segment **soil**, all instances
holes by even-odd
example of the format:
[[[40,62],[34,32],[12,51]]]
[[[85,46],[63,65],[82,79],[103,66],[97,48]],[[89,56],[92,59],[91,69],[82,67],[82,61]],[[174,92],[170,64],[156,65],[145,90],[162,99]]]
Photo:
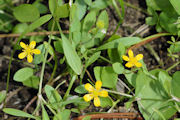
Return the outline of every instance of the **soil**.
[[[125,18],[123,23],[119,28],[117,32],[117,34],[118,34],[124,37],[125,36],[138,36],[145,37],[153,34],[156,33],[154,27],[148,26],[145,25],[145,20],[146,14],[133,8],[125,6]],[[20,83],[14,82],[13,79],[13,75],[16,71],[24,66],[25,65],[20,62],[16,60],[12,62],[11,70],[11,74],[9,87],[9,91],[8,95],[12,95],[13,92],[17,93],[12,96],[10,96],[9,100],[7,103],[7,107],[15,108],[23,110],[25,107],[32,99],[37,94],[37,90],[32,89],[25,87]],[[164,65],[165,66],[160,66],[152,54],[148,50],[146,45],[142,46],[138,48],[134,49],[135,54],[142,53],[144,56],[144,61],[146,64],[148,69],[151,70],[157,68],[163,68],[165,69],[172,65],[172,64],[176,62],[171,60],[172,59],[167,59],[167,49],[169,46],[166,42],[166,41],[171,39],[168,37],[161,37],[149,43],[159,56],[162,61],[163,61]],[[12,44],[14,39],[10,38],[2,38],[4,39],[0,39],[0,91],[7,89],[6,88],[6,84],[8,65],[10,57],[10,54],[12,50]],[[112,33],[115,29],[117,25],[119,20],[117,15],[113,7],[111,6],[107,8],[107,10],[109,14],[109,25],[108,34],[112,35]],[[130,110],[126,110],[124,107],[124,103],[120,103],[119,105],[114,108],[113,112],[132,112],[139,113],[136,104],[133,105]],[[146,7],[145,1],[139,0],[127,0],[125,1],[139,8],[143,9],[147,8]],[[83,113],[100,111],[102,112],[107,110],[107,108],[105,109],[93,108],[95,107],[91,106],[87,109],[81,112],[83,112]],[[4,117],[4,119],[10,118],[15,120],[16,119],[11,116],[4,115],[0,111],[0,116]],[[32,112],[36,103],[35,102],[28,108],[28,112]],[[170,71],[170,73],[174,73],[175,71],[180,70],[180,65]],[[134,34],[140,27],[144,27],[144,28],[140,33]],[[51,75],[47,72],[45,73],[46,77]],[[64,85],[65,91],[68,84],[69,83],[66,83],[65,87]],[[62,94],[64,94],[64,91],[61,91]],[[49,70],[51,68],[47,68],[47,71]],[[17,56],[14,57],[17,58]],[[0,108],[1,110],[1,105]]]

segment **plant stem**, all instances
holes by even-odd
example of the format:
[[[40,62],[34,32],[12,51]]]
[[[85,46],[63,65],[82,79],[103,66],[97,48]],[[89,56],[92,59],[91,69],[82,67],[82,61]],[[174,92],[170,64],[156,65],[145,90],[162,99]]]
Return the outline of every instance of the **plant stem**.
[[[124,11],[122,12],[122,16],[118,7],[117,3],[116,3],[116,0],[112,0],[112,3],[119,17],[119,22],[118,22],[118,25],[116,27],[112,35],[114,35],[117,31],[122,22],[123,22],[124,13],[123,13]],[[124,8],[124,6],[123,6],[124,4],[122,4],[123,2],[121,1],[121,5],[122,5],[121,7]],[[123,6],[123,7],[122,6]],[[123,9],[122,10],[123,10]]]
[[[102,56],[98,57],[105,61],[111,64],[113,64],[113,62],[112,62],[106,58]]]
[[[66,100],[69,95],[69,94],[74,82],[75,82],[77,75],[73,75],[72,79],[71,80],[67,90],[63,98],[63,100]]]
[[[53,71],[50,78],[48,82],[48,84],[52,82],[53,79],[56,72],[58,62],[57,57],[54,51],[54,58],[55,64],[53,70]]]
[[[118,101],[113,102],[113,104],[111,108],[106,112],[109,113],[110,113],[115,106],[120,102],[120,99],[116,100]]]
[[[157,33],[159,34],[155,34],[147,37],[143,39],[141,39],[143,40],[129,48],[128,48],[127,52],[128,51],[131,49],[137,48],[147,43],[160,37],[165,36],[175,35],[176,34],[168,33]]]
[[[180,64],[180,61],[177,62],[165,70],[168,72],[175,67]]]
[[[104,89],[105,90],[110,93],[119,94],[117,95],[125,96],[131,98],[134,96],[127,94],[115,91]]]
[[[123,19],[122,18],[120,11],[116,2],[116,0],[112,0],[112,3],[119,17],[119,19]]]
[[[45,64],[46,64],[47,55],[48,55],[48,48],[46,49],[46,51],[45,51],[45,56],[44,56],[43,64],[42,65],[41,75],[40,75],[39,91],[38,91],[38,100],[40,103],[41,99],[39,97],[41,95],[41,92],[42,92],[42,83],[43,83],[44,71],[45,70]],[[54,26],[55,26],[55,20],[53,20],[52,28],[51,29],[52,32],[54,30]],[[50,44],[51,43],[51,35],[48,41],[48,44]],[[48,46],[49,47],[49,46]]]
[[[54,116],[58,115],[56,113],[52,108],[52,106],[48,105],[48,104],[44,99],[43,97],[41,98],[44,103],[54,115]]]

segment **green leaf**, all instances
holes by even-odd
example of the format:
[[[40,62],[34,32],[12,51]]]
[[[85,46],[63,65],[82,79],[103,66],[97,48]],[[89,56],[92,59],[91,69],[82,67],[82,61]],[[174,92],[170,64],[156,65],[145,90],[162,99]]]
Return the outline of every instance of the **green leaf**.
[[[88,93],[87,92],[87,91],[84,87],[84,85],[80,85],[76,87],[74,91],[77,93],[82,94]]]
[[[38,49],[42,52],[41,53],[37,55],[35,53],[33,63],[35,64],[39,64],[43,61],[45,52],[45,48],[44,44],[39,45],[36,49]]]
[[[112,88],[116,88],[116,84],[117,82],[118,76],[113,70],[113,68],[108,66],[109,67],[96,67],[94,68],[94,72],[96,80],[101,80],[103,84],[102,86],[105,87]]]
[[[63,50],[62,45],[62,41],[60,40],[58,41],[54,41],[54,46],[56,51],[60,53],[64,53]]]
[[[55,92],[56,90],[52,87],[50,85],[46,85],[45,88],[45,92],[47,96],[48,100],[49,98],[50,103],[54,103],[60,101],[61,101],[62,98],[61,97],[59,94],[55,94],[59,92]]]
[[[157,23],[157,19],[156,19],[153,17],[148,17],[144,20],[146,20],[146,24],[151,25],[155,25]]]
[[[113,49],[109,49],[107,50],[108,56],[109,57],[111,62],[113,63],[118,62],[120,62],[120,58],[117,48],[111,48]]]
[[[163,28],[167,31],[173,33],[177,33],[177,29],[176,24],[173,24],[177,21],[178,15],[175,14],[175,16],[173,13],[170,15],[164,12],[161,12],[160,17],[159,15],[160,24],[162,27]]]
[[[120,61],[118,62],[123,63],[122,55],[123,56],[125,54],[126,50],[124,44],[120,43],[119,42],[118,48],[118,52],[120,59]]]
[[[158,119],[162,118],[155,112],[154,113],[154,109],[156,109],[162,113],[166,119],[168,119],[174,115],[177,110],[173,107],[174,105],[175,104],[171,101],[167,101],[170,99],[171,99],[167,94],[160,81],[161,80],[154,79],[150,76],[155,76],[157,79],[158,73],[162,70],[157,70],[154,70],[149,73],[148,74],[148,75],[141,71],[140,70],[136,79],[136,86],[135,93],[136,97],[141,99],[142,100],[138,101],[138,106],[140,111],[145,119]]]
[[[69,8],[68,4],[64,4],[62,5],[57,7],[57,8],[54,14],[55,16],[56,18],[57,16],[57,19],[61,18],[65,18],[69,16]]]
[[[14,9],[13,13],[17,20],[21,22],[32,22],[39,18],[40,16],[40,14],[37,8],[34,6],[30,4],[22,4],[20,5],[15,8]]]
[[[36,41],[36,43],[39,43],[43,41],[45,36],[31,36],[30,39],[30,43],[32,41]]]
[[[58,113],[53,119],[54,120],[70,120],[70,117],[71,111],[67,109],[63,110],[63,111]]]
[[[170,92],[171,88],[171,82],[172,78],[170,77],[166,71],[160,71],[158,76],[159,78],[159,80],[163,86],[166,92],[170,95],[170,94],[171,90]]]
[[[2,103],[6,97],[6,91],[4,90],[0,92],[0,103]]]
[[[50,120],[48,114],[45,109],[43,104],[42,107],[42,120]]]
[[[35,76],[32,76],[30,77],[24,81],[23,80],[23,85],[37,89],[38,89],[39,83],[39,77]]]
[[[75,108],[72,108],[71,111],[72,112],[80,114],[80,110]]]
[[[49,9],[52,15],[54,15],[55,10],[56,12],[57,7],[58,3],[57,5],[57,0],[50,0],[48,1],[49,5]]]
[[[52,17],[52,16],[48,14],[46,15],[45,15],[39,18],[39,19],[35,21],[27,27],[27,29],[23,32],[19,38],[20,40],[26,33],[30,32],[39,27],[50,20]]]
[[[112,106],[113,103],[112,102],[110,98],[108,97],[100,97],[100,105],[101,107],[105,107]]]
[[[73,42],[76,47],[80,42],[81,40],[81,32],[77,31],[75,32],[73,32]]]
[[[84,32],[88,32],[92,27],[95,23],[96,19],[96,14],[93,10],[92,12],[88,13],[85,18],[83,23],[83,27],[82,28]]]
[[[95,53],[87,60],[87,61],[85,65],[87,67],[96,61],[100,56],[101,52],[100,51]]]
[[[19,23],[18,25],[17,23],[15,27],[14,25],[13,32],[14,33],[22,33],[27,29],[28,25],[25,23]]]
[[[77,9],[76,14],[79,20],[81,20],[84,16],[86,13],[86,8],[87,8],[85,3],[84,0],[76,0],[75,3],[75,4],[77,7]]]
[[[125,70],[124,73],[124,74],[128,82],[134,87],[136,86],[136,80],[137,74],[129,70]]]
[[[160,10],[160,7],[157,5],[156,0],[146,0],[146,2],[147,6],[153,8],[155,10]]]
[[[90,7],[91,9],[99,11],[99,10],[104,9],[111,3],[111,1],[97,0],[95,0],[91,5]]]
[[[180,98],[180,91],[179,93],[180,89],[180,86],[179,88],[180,84],[180,71],[176,71],[173,75],[173,77],[171,83],[172,87],[171,88],[172,94],[177,97]]]
[[[11,115],[20,117],[24,117],[36,119],[36,117],[23,111],[11,108],[4,108],[3,111],[4,112]]]
[[[34,2],[33,5],[38,9],[40,14],[44,14],[48,12],[48,8],[46,7],[47,6],[39,2]]]
[[[141,39],[137,37],[121,37],[123,38],[116,39],[110,42],[106,43],[105,44],[100,46],[100,47],[97,48],[97,50],[103,50],[107,49],[118,48],[119,43],[121,43],[125,46],[130,46],[138,43],[141,42]]]
[[[70,96],[72,97],[68,97],[66,101],[61,102],[60,105],[65,106],[69,104],[73,104],[72,103],[77,106],[81,105],[85,105],[87,108],[87,105],[89,105],[87,102],[86,103],[82,97],[74,96]]]
[[[80,75],[82,70],[82,65],[80,57],[78,55],[75,50],[72,46],[72,45],[66,37],[62,34],[61,33],[62,40],[63,50],[66,57],[68,63],[73,70],[76,74]]]
[[[72,21],[70,25],[70,31],[73,32],[80,32],[81,28],[81,24],[80,21],[77,16],[74,16]]]
[[[26,33],[30,32],[39,27],[50,20],[52,17],[52,16],[48,14],[46,15],[45,15],[41,17],[34,22],[28,26],[28,27],[23,33],[24,36]]]
[[[1,14],[0,12],[0,31],[8,32],[12,30],[13,27],[12,22],[12,17],[8,16],[6,12],[0,10]],[[6,5],[5,4],[5,6],[6,6]]]
[[[97,20],[96,26],[98,27],[99,25],[98,24],[99,22],[103,24],[103,26],[101,25],[102,26],[98,28],[104,29],[105,29],[106,32],[107,30],[109,25],[109,21],[108,14],[106,11],[107,10],[105,10],[101,12]],[[101,27],[102,27],[103,28],[101,28]]]
[[[180,1],[178,0],[170,0],[171,3],[178,14],[180,15]]]
[[[33,75],[33,69],[31,68],[26,67],[24,68],[23,68],[19,70],[15,73],[13,78],[15,81],[22,82],[26,80]]]
[[[90,6],[92,4],[92,0],[84,0],[85,3]]]
[[[115,62],[117,63],[113,63],[112,65],[114,72],[118,74],[122,74],[124,71],[124,67],[121,63]]]
[[[48,42],[44,41],[44,44],[47,51],[48,49],[49,54],[52,56],[54,56],[54,49],[53,48]]]
[[[170,48],[170,50],[173,52],[171,53],[176,53],[180,52],[180,41],[176,42],[176,43],[171,45]]]
[[[112,67],[103,67],[101,75],[101,79],[104,87],[113,88],[117,87],[116,86],[117,81],[118,77],[118,75],[114,72]]]
[[[101,77],[102,67],[96,66],[98,67],[94,67],[94,73],[96,80],[101,80]]]
[[[52,106],[56,109],[60,108],[59,107],[59,105],[55,103],[57,103],[60,102],[62,99],[60,95],[54,88],[49,85],[46,85],[45,88],[45,92],[48,99]]]

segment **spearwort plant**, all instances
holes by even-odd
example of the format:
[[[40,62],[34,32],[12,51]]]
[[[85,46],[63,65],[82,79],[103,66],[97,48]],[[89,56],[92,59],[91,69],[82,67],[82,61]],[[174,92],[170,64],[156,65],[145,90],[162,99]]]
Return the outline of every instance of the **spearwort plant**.
[[[29,119],[44,120],[67,120],[71,119],[72,112],[80,115],[80,112],[90,106],[93,98],[94,107],[111,108],[106,112],[110,112],[120,102],[125,102],[124,97],[128,100],[125,105],[128,110],[132,104],[137,104],[138,108],[144,119],[161,119],[165,120],[171,118],[175,113],[179,113],[180,109],[180,72],[178,71],[171,73],[169,71],[180,64],[179,56],[180,48],[179,35],[180,37],[180,21],[179,17],[180,13],[180,2],[177,0],[146,0],[148,17],[146,19],[146,24],[155,26],[157,32],[161,32],[165,31],[168,33],[159,33],[145,38],[128,36],[124,37],[116,34],[117,30],[124,21],[125,11],[124,5],[130,6],[139,10],[138,8],[130,5],[122,0],[69,0],[67,3],[62,0],[48,0],[47,7],[42,0],[33,1],[33,3],[15,4],[16,1],[2,0],[0,3],[0,21],[2,24],[0,30],[4,32],[11,32],[20,34],[13,47],[9,63],[8,70],[6,91],[0,91],[0,101],[4,114],[8,114]],[[9,90],[9,85],[12,61],[17,53],[21,62],[26,62],[23,58],[27,57],[28,65],[20,69],[13,75],[13,80],[21,83],[25,86],[38,90],[35,109],[31,114],[21,110],[6,107],[6,101]],[[167,69],[163,68],[154,69],[149,71],[142,59],[146,59],[141,52],[134,57],[133,48],[142,45],[152,40],[162,36],[172,36],[170,41],[166,41],[171,46],[167,49],[169,58],[177,62]],[[106,8],[111,5],[117,14],[119,21],[112,35],[108,35],[109,17]],[[120,80],[127,89],[126,93],[117,90],[117,85]],[[50,67],[52,72],[49,78],[45,78],[46,67]],[[63,19],[68,21],[68,29],[64,30],[61,23]],[[102,63],[102,61],[108,63],[100,66],[94,63]],[[66,90],[62,85],[68,83],[68,87]],[[124,76],[123,82],[119,77],[119,75]],[[62,81],[63,76],[68,79]],[[91,119],[91,116],[82,119]],[[32,36],[37,33],[40,36]],[[15,20],[17,24],[12,24]],[[94,72],[88,72],[89,69]],[[46,38],[41,35],[46,35]],[[62,70],[60,73],[58,69]],[[157,58],[158,56],[154,54]]]

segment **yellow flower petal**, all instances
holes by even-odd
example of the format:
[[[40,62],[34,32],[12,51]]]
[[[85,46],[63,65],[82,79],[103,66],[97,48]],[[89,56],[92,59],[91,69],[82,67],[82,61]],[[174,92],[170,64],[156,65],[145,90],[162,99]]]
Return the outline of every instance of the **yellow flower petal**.
[[[38,49],[33,49],[32,52],[34,54],[40,54],[42,52]]]
[[[35,48],[36,44],[36,42],[35,41],[31,41],[29,45],[30,48],[33,49]]]
[[[94,87],[89,83],[86,83],[88,84],[84,84],[86,85],[84,86],[87,91],[89,92],[93,92],[94,91]]]
[[[128,54],[130,58],[134,57],[133,51],[131,49],[130,51],[129,49]]]
[[[138,54],[135,58],[139,61],[140,60],[143,58],[143,54]]]
[[[131,62],[129,62],[124,65],[129,68],[130,68],[134,66]]]
[[[33,56],[30,54],[28,54],[27,56],[27,60],[30,64],[33,60]]]
[[[18,56],[19,59],[22,59],[26,57],[27,53],[28,52],[21,52]]]
[[[101,106],[100,105],[100,101],[99,97],[95,97],[94,100],[94,105],[97,107]]]
[[[142,64],[140,62],[136,62],[135,65],[137,67],[142,67]]]
[[[107,97],[108,96],[108,92],[105,90],[103,90],[99,92],[99,96],[103,97]]]
[[[28,46],[23,42],[20,42],[20,46],[25,49],[27,49]]]
[[[128,61],[129,61],[129,57],[124,55],[122,56],[123,60]]]
[[[96,80],[95,86],[96,90],[100,90],[102,86],[102,83],[99,79],[97,82]]]
[[[83,96],[83,99],[87,102],[88,102],[93,99],[93,94],[87,94]]]

